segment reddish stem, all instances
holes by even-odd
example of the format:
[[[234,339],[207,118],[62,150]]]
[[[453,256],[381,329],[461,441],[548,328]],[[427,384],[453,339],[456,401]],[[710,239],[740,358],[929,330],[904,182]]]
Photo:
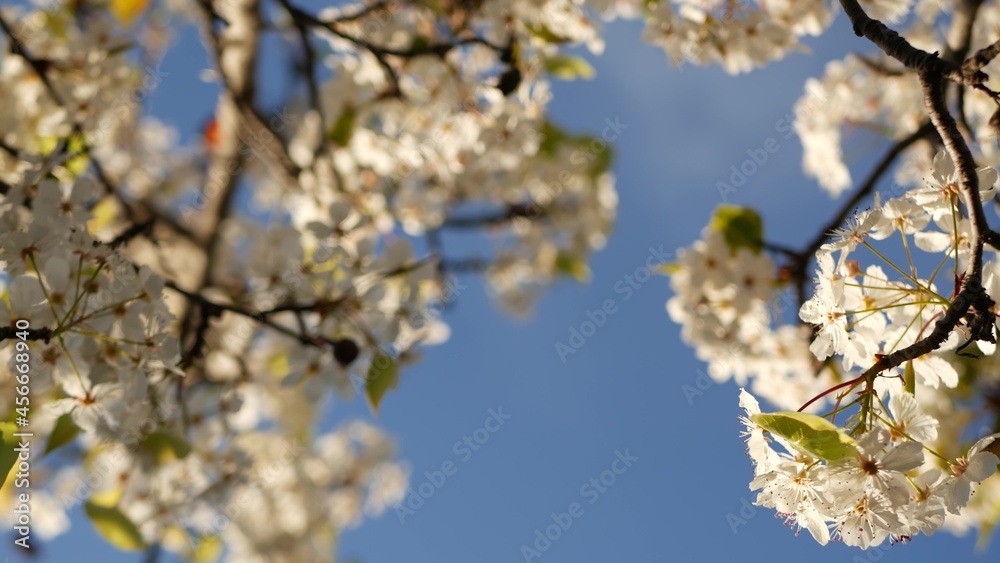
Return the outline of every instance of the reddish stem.
[[[843,382],[828,389],[819,394],[808,401],[797,410],[797,412],[801,412],[813,403],[838,389],[855,384],[866,378],[863,373],[862,375],[854,379]]]

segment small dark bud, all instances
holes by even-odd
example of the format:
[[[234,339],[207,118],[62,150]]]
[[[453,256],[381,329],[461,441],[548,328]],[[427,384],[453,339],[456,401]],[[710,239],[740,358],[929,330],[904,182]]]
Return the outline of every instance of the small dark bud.
[[[353,340],[344,338],[346,339],[339,339],[334,342],[334,348],[333,352],[336,360],[340,365],[346,367],[355,361],[359,354],[359,347]]]
[[[510,67],[500,76],[497,87],[506,97],[517,89],[520,84],[522,79],[522,75],[520,71],[517,67]]]
[[[500,61],[507,65],[511,65],[514,61],[514,55],[513,42],[501,51],[500,56]]]

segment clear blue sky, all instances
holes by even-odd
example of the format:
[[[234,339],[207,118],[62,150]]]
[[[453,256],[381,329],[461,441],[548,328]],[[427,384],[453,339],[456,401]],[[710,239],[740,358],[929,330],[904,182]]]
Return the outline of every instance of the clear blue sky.
[[[618,118],[629,126],[614,144],[620,205],[618,224],[607,248],[594,257],[590,284],[561,283],[548,292],[530,321],[518,322],[494,309],[479,280],[471,276],[447,318],[453,329],[452,341],[427,351],[426,361],[405,371],[401,389],[385,398],[378,424],[399,439],[401,457],[411,465],[414,489],[449,460],[457,469],[420,509],[402,523],[393,511],[342,534],[340,558],[368,563],[428,562],[441,563],[496,563],[525,561],[520,550],[575,501],[583,506],[569,529],[533,562],[570,563],[585,561],[814,561],[819,562],[997,560],[1000,548],[975,556],[974,537],[956,538],[948,533],[866,553],[837,544],[821,548],[805,533],[797,537],[766,509],[751,510],[750,469],[739,434],[736,385],[713,385],[689,402],[681,387],[694,384],[703,366],[679,339],[679,330],[663,309],[670,292],[667,278],[650,278],[627,299],[614,286],[644,265],[652,247],[672,252],[696,239],[720,197],[714,184],[772,136],[781,147],[731,200],[755,205],[763,212],[768,238],[796,246],[826,220],[835,206],[801,171],[801,150],[796,137],[785,141],[774,129],[799,97],[805,78],[820,75],[826,60],[866,47],[841,17],[822,39],[810,41],[814,55],[794,55],[753,74],[733,78],[716,68],[671,69],[661,51],[641,43],[639,25],[615,24],[607,28],[607,53],[592,61],[599,74],[592,82],[556,83],[552,115],[570,129],[600,131],[606,118]],[[197,82],[198,38],[190,33],[162,67],[171,73],[151,99],[151,111],[190,132],[211,111],[213,87]],[[78,513],[72,531],[45,548],[44,561],[140,562],[141,554],[123,554],[107,548]],[[554,348],[609,298],[618,309],[578,352],[562,363]],[[471,458],[452,446],[482,426],[491,409],[501,409],[511,417]],[[603,493],[581,492],[581,486],[612,467],[618,450],[639,458]],[[361,400],[336,412],[336,419],[371,416]],[[881,150],[881,145],[861,139],[859,153]],[[734,531],[729,515],[746,519]]]

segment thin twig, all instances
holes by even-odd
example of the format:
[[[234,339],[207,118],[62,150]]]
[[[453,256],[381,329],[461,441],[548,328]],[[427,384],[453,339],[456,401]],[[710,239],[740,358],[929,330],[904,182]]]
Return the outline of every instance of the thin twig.
[[[934,129],[929,120],[908,136],[901,139],[890,147],[849,199],[840,207],[838,211],[803,249],[797,252],[789,268],[793,279],[797,280],[800,287],[799,295],[805,297],[804,284],[810,278],[807,269],[813,257],[820,247],[830,239],[834,230],[841,226],[850,213],[866,198],[871,194],[882,178],[889,170],[898,157],[916,142],[927,137],[933,133]]]

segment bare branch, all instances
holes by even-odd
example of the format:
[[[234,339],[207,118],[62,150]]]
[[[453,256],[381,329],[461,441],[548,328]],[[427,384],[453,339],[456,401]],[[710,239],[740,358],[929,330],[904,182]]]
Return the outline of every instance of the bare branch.
[[[980,70],[1000,54],[1000,40],[997,40],[996,42],[980,50],[963,63],[963,69],[969,72],[972,72]]]

